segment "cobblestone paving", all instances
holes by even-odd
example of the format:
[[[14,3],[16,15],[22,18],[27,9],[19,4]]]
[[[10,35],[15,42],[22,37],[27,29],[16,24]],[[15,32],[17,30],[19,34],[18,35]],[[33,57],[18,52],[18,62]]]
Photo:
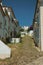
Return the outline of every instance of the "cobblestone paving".
[[[22,39],[22,43],[16,44],[9,44],[9,46],[12,50],[12,55],[10,59],[0,60],[0,65],[43,65],[43,52],[37,52],[39,51],[35,48],[34,44],[33,39],[29,38],[31,37],[26,36]]]

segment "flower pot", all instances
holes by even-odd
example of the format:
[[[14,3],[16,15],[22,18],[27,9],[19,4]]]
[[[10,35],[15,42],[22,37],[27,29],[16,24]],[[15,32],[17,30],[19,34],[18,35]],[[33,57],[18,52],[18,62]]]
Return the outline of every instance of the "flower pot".
[[[20,38],[16,38],[16,43],[20,43]]]
[[[15,38],[11,38],[10,41],[11,43],[15,43]]]

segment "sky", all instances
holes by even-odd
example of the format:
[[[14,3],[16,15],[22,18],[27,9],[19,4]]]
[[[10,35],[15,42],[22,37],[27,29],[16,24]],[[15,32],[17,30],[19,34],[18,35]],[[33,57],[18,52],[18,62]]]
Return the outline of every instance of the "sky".
[[[35,9],[36,4],[36,0],[3,0],[3,5],[11,6],[18,21],[19,21],[19,25],[22,26],[31,26],[33,21]]]

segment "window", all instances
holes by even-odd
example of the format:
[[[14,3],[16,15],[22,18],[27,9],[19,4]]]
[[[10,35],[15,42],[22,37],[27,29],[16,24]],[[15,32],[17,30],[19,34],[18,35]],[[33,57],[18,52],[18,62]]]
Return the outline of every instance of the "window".
[[[0,21],[0,29],[2,27],[2,23]]]
[[[5,20],[5,24],[6,26],[6,22]]]

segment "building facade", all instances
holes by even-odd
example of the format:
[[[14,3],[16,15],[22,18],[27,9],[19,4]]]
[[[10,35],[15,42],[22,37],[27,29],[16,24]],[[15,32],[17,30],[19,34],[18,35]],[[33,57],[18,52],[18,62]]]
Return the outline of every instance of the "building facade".
[[[15,37],[15,32],[18,33],[19,31],[19,22],[17,20],[11,7],[4,6],[2,5],[2,1],[0,1],[0,38],[6,38],[11,37]]]
[[[37,0],[35,11],[33,22],[33,24],[34,36],[35,45],[39,47],[42,52],[43,50],[43,0]]]

